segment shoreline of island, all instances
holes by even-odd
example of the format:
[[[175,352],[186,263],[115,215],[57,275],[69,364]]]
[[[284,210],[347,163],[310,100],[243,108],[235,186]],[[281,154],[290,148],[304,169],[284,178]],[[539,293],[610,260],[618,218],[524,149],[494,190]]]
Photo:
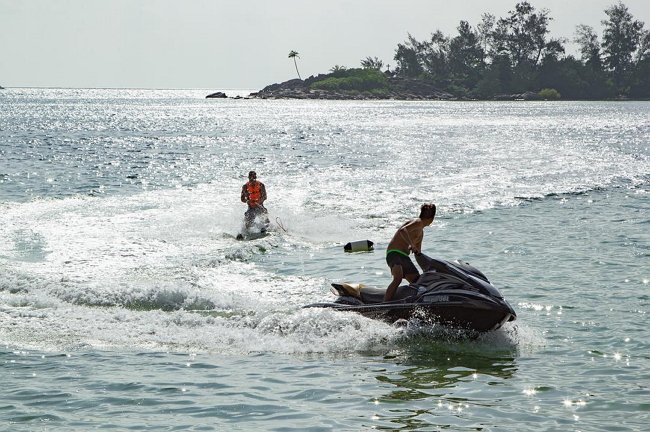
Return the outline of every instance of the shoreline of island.
[[[427,81],[418,79],[398,77],[386,77],[387,86],[380,91],[367,90],[343,89],[332,89],[314,88],[311,84],[326,80],[332,74],[321,74],[304,80],[293,79],[280,83],[271,84],[256,92],[252,92],[247,96],[229,96],[223,91],[208,94],[205,98],[226,99],[296,100],[391,100],[414,101],[549,101],[560,100],[560,96],[552,89],[543,89],[537,92],[527,91],[520,93],[511,93],[497,94],[490,98],[459,97],[438,88]],[[616,98],[594,99],[562,99],[566,101],[646,101],[650,99],[634,99],[620,96]]]

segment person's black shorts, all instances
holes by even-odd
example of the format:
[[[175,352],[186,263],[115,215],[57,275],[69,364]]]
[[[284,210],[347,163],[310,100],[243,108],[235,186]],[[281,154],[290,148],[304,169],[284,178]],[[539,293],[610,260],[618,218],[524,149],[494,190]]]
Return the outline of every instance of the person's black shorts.
[[[404,276],[414,274],[419,276],[419,272],[409,257],[401,254],[397,252],[389,252],[386,256],[386,261],[390,269],[391,268],[396,265],[401,265],[403,273]]]
[[[250,207],[245,213],[245,219],[250,222],[252,222],[256,217],[261,215],[265,215],[268,213],[265,207],[259,206],[257,206],[259,207]]]

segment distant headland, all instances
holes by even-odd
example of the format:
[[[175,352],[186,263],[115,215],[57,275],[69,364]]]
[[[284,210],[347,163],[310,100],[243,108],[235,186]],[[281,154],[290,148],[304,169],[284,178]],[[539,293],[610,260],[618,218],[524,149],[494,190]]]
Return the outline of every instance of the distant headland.
[[[353,69],[329,74],[322,74],[310,77],[304,80],[294,79],[270,85],[257,92],[252,93],[247,97],[237,96],[233,99],[307,99],[336,100],[466,100],[470,98],[456,96],[440,89],[427,80],[386,75],[382,76],[377,73],[361,69]],[[502,94],[494,96],[494,100],[539,100],[544,99],[544,93],[525,92],[520,94]],[[225,92],[216,92],[206,96],[206,98],[230,98]],[[369,75],[375,75],[375,80],[355,79],[355,75]]]
[[[428,39],[420,41],[409,34],[407,40],[397,45],[393,59],[397,64],[392,68],[376,57],[367,57],[361,61],[361,68],[333,67],[329,73],[302,79],[298,67],[299,53],[291,49],[288,56],[293,61],[298,78],[267,86],[260,91],[250,94],[249,98],[274,99],[389,99],[412,100],[605,100],[650,99],[650,31],[645,29],[643,22],[636,20],[621,1],[604,10],[601,35],[588,25],[577,25],[574,40],[549,36],[550,10],[537,10],[527,0],[516,4],[507,16],[498,18],[488,13],[483,14],[480,22],[473,26],[466,21],[460,21],[456,35],[448,36],[437,30]],[[565,45],[572,41],[579,47],[579,57],[566,53]],[[228,97],[224,94],[214,94],[207,97]]]

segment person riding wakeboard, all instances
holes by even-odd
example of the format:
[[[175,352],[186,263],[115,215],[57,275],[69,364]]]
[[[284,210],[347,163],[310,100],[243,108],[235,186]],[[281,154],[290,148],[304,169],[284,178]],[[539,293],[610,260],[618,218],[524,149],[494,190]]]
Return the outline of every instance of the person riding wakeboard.
[[[266,227],[269,223],[267,210],[263,205],[267,197],[265,186],[263,183],[257,180],[257,175],[255,171],[250,171],[248,175],[249,181],[242,186],[241,195],[241,201],[247,204],[248,208],[245,213],[244,217],[245,225],[245,230],[249,231],[254,224],[257,218],[261,216],[263,225],[262,232],[264,232]]]

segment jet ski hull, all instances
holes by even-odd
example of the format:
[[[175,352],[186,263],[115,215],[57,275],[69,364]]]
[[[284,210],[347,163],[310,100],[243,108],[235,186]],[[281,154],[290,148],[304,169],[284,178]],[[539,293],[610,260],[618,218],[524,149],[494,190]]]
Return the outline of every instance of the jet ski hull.
[[[270,222],[265,212],[260,214],[262,215],[255,217],[251,223],[247,224],[245,219],[241,232],[237,234],[236,239],[239,240],[255,240],[266,236],[268,233],[270,225]]]
[[[370,318],[383,320],[391,323],[401,319],[408,319],[416,318],[449,326],[480,332],[496,330],[508,322],[516,319],[516,312],[480,271],[463,262],[451,262],[426,258],[425,266],[426,270],[416,283],[399,287],[396,294],[396,299],[390,302],[383,302],[383,295],[385,290],[345,284],[332,284],[337,298],[334,302],[310,304],[304,307],[316,307],[355,312]]]
[[[355,312],[372,319],[377,319],[392,323],[401,319],[408,319],[416,318],[452,327],[484,332],[495,330],[507,322],[515,319],[516,315],[512,309],[504,308],[500,310],[476,307],[469,307],[465,305],[442,305],[415,303],[408,303],[396,304],[388,303],[369,305],[354,305],[338,303],[318,303],[305,306],[310,307],[330,308],[340,311],[346,311]]]

